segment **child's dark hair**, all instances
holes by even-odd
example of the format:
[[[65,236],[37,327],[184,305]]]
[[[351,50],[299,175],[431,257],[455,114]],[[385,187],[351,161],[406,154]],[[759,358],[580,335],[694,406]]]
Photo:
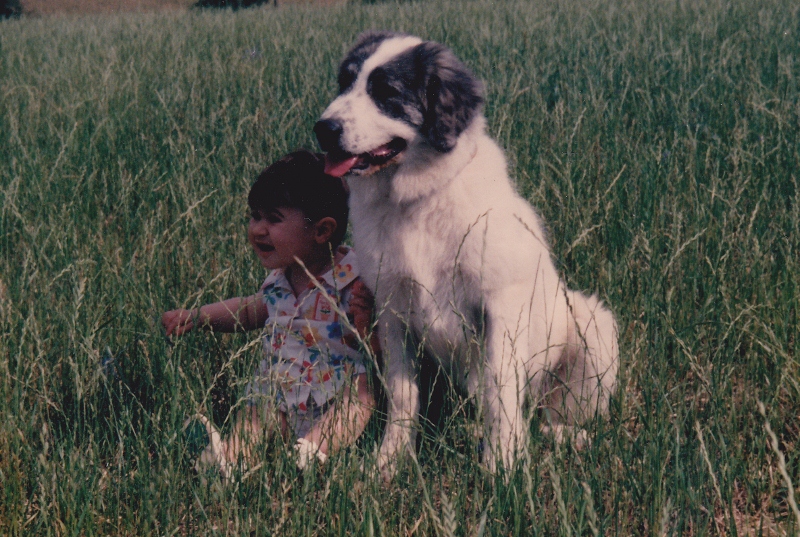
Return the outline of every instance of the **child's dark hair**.
[[[324,171],[324,156],[303,149],[288,154],[262,171],[251,188],[248,198],[250,210],[268,212],[280,207],[287,207],[301,210],[307,218],[314,223],[325,217],[331,217],[336,220],[337,226],[330,239],[330,243],[335,249],[345,237],[349,213],[348,202],[348,194],[341,179],[326,175]]]

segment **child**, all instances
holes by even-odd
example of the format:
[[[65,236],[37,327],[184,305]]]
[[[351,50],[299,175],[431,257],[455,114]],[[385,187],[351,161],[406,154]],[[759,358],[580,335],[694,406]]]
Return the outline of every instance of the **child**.
[[[161,320],[168,336],[180,335],[199,327],[224,332],[245,331],[266,328],[263,344],[265,355],[246,391],[247,408],[241,413],[226,441],[202,414],[187,422],[187,432],[192,436],[191,426],[208,435],[207,444],[197,463],[216,465],[226,479],[240,456],[245,464],[252,462],[254,442],[266,432],[271,412],[285,439],[293,431],[299,468],[303,469],[315,459],[323,462],[330,453],[354,443],[363,431],[375,406],[362,353],[358,349],[358,338],[347,327],[356,327],[365,338],[372,316],[372,298],[359,277],[354,252],[340,244],[345,234],[348,216],[347,193],[341,181],[325,175],[322,156],[300,150],[286,156],[263,171],[253,185],[247,199],[251,213],[247,238],[262,265],[271,270],[260,291],[252,296],[233,298],[191,310],[179,309],[164,313]],[[345,312],[350,323],[343,323],[338,312]]]

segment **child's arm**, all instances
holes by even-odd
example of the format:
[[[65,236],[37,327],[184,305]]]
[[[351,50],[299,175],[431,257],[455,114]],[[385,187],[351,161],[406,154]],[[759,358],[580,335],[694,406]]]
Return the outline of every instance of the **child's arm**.
[[[191,310],[181,309],[165,312],[162,316],[162,324],[168,336],[181,335],[198,327],[209,329],[220,332],[240,332],[262,328],[267,318],[267,310],[261,292],[247,297],[238,297],[215,303],[205,305]]]

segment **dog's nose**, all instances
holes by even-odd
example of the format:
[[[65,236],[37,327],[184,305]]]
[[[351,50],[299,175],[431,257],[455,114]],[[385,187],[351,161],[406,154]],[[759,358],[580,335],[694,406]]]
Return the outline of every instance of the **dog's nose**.
[[[340,122],[332,119],[324,119],[317,122],[314,128],[314,132],[316,136],[321,149],[326,152],[340,149],[339,142],[344,129]]]

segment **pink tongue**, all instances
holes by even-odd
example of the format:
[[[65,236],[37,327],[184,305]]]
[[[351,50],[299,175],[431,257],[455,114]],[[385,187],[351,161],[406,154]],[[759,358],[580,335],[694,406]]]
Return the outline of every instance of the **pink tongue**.
[[[353,156],[341,161],[334,161],[326,154],[325,160],[324,173],[334,177],[342,177],[356,164],[359,159],[359,156]]]

